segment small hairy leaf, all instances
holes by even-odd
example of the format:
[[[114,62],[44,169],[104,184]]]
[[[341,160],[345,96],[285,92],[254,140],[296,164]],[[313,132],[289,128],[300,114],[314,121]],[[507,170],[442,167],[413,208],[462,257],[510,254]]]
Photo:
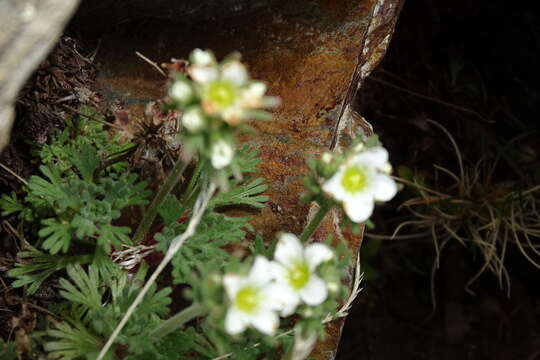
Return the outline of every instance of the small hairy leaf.
[[[24,206],[20,203],[19,202],[17,198],[17,194],[13,191],[10,195],[6,194],[3,194],[0,198],[0,209],[2,209],[1,215],[3,216],[7,216],[14,213],[19,212],[24,210]]]
[[[204,215],[199,225],[195,234],[183,245],[175,256],[172,261],[173,269],[172,273],[176,283],[189,282],[191,272],[200,264],[214,262],[223,266],[231,255],[223,249],[224,246],[242,241],[246,235],[245,230],[252,230],[248,217],[229,217],[223,214],[210,212]],[[186,228],[186,224],[174,223],[167,227],[162,232],[155,235],[155,238],[158,242],[156,249],[165,252],[174,237],[184,232]]]
[[[69,223],[62,222],[58,222],[57,219],[52,218],[46,219],[42,222],[44,226],[38,233],[39,236],[45,238],[42,247],[47,250],[52,254],[55,254],[61,251],[65,253],[68,251],[74,231],[74,230]]]
[[[92,181],[93,175],[94,172],[99,165],[100,164],[100,160],[97,154],[97,149],[93,147],[89,144],[83,144],[78,148],[73,151],[71,159],[72,163],[76,166],[80,173],[83,179],[87,181]]]
[[[209,208],[212,208],[231,205],[245,205],[260,208],[265,207],[264,202],[268,201],[268,196],[262,195],[258,195],[267,190],[267,185],[263,184],[264,178],[258,178],[245,184],[236,180],[231,181],[231,187],[229,191],[218,193],[209,203]]]
[[[12,284],[13,287],[20,287],[25,285],[29,285],[26,292],[30,295],[34,294],[41,285],[43,281],[56,272],[66,268],[70,265],[75,264],[83,264],[91,262],[93,257],[92,255],[68,256],[48,255],[32,247],[28,250],[17,253],[18,258],[24,259],[24,263],[16,263],[14,268],[8,271],[8,276],[17,278]]]

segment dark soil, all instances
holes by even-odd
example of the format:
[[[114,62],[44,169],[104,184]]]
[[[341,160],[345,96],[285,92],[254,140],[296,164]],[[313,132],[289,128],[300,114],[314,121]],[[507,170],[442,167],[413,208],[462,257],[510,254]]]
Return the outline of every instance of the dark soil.
[[[426,119],[437,121],[453,135],[467,163],[474,163],[484,157],[489,160],[498,146],[519,135],[524,135],[516,144],[516,152],[531,154],[522,182],[532,185],[539,184],[538,98],[540,17],[530,9],[517,8],[509,1],[451,1],[407,0],[389,50],[383,63],[363,88],[359,101],[360,111],[372,125],[390,152],[394,166],[405,165],[428,179],[433,176],[433,164],[439,164],[453,171],[457,170],[456,156],[447,137],[437,128],[429,124]],[[409,240],[375,240],[367,235],[362,249],[363,265],[366,272],[365,286],[346,323],[337,359],[472,359],[540,359],[540,271],[522,258],[519,252],[511,248],[505,262],[511,278],[511,295],[500,289],[496,276],[486,271],[472,287],[475,297],[465,291],[465,285],[482,264],[481,258],[470,248],[452,244],[442,253],[440,267],[435,276],[435,309],[432,303],[430,275],[435,255],[431,235]],[[411,218],[406,211],[394,210],[412,194],[405,189],[393,202],[378,210],[374,234],[391,234],[399,223]],[[518,175],[514,169],[517,161],[513,158],[500,164],[495,176],[498,182],[516,182]]]
[[[20,188],[25,180],[37,172],[38,163],[35,157],[35,149],[46,143],[54,132],[63,128],[65,118],[71,115],[77,115],[73,112],[84,104],[96,107],[100,101],[99,96],[92,90],[96,72],[91,53],[77,40],[68,36],[62,36],[55,48],[41,64],[28,81],[19,96],[16,106],[16,117],[10,142],[0,155],[0,162],[3,166],[0,170],[0,194],[7,194]],[[46,307],[59,299],[53,281],[44,284],[29,302],[22,289],[11,289],[8,285],[12,280],[7,277],[7,271],[12,268],[24,239],[24,233],[16,216],[1,217],[0,233],[0,337],[4,339],[13,339],[19,344],[25,344],[29,341],[27,335],[35,329],[37,313],[45,313]]]

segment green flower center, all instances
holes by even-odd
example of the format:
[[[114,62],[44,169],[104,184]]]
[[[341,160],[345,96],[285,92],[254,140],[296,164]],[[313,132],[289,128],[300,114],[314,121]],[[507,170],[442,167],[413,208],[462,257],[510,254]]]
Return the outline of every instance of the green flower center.
[[[363,168],[356,166],[349,166],[345,171],[342,178],[341,184],[346,191],[350,193],[356,193],[362,190],[366,187],[367,183],[367,176],[365,171]]]
[[[298,290],[304,287],[308,282],[310,278],[310,270],[308,264],[304,261],[297,261],[293,266],[289,268],[288,277],[289,284],[295,289]]]
[[[235,303],[238,308],[242,311],[248,313],[254,313],[257,309],[259,304],[260,298],[257,289],[252,286],[245,286],[237,292],[235,299]]]
[[[229,107],[234,103],[236,99],[238,94],[238,90],[235,85],[227,81],[216,81],[210,84],[206,92],[207,98],[221,109]]]

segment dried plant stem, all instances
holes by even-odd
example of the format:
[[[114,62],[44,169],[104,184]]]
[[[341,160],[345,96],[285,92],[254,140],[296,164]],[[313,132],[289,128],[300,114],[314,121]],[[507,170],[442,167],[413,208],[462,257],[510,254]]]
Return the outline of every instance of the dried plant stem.
[[[202,217],[210,199],[216,188],[215,184],[211,182],[207,189],[201,192],[197,200],[190,220],[187,227],[186,231],[173,239],[165,256],[156,269],[149,278],[136,298],[130,306],[122,319],[109,338],[99,354],[97,360],[102,360],[112,345],[114,341],[135,311],[137,307],[142,301],[144,297],[150,288],[155,282],[157,278],[181,247],[186,240],[193,235]]]
[[[15,172],[5,165],[1,163],[0,162],[0,167],[2,168],[13,176],[18,180],[25,185],[28,185],[28,183],[25,179],[20,176]]]
[[[137,51],[134,53],[138,56],[153,67],[162,75],[166,78],[167,78],[167,76],[165,72],[157,65],[157,63],[151,60],[145,56],[141,53]]]

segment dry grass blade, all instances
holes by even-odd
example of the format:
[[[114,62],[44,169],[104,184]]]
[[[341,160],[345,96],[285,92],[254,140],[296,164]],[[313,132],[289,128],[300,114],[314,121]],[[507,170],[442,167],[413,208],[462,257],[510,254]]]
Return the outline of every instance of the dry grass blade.
[[[474,294],[470,287],[488,270],[498,278],[499,286],[510,294],[510,278],[505,262],[509,242],[514,243],[524,258],[534,266],[540,268],[540,244],[535,243],[540,236],[540,217],[535,196],[540,189],[540,184],[529,187],[524,190],[511,190],[511,186],[504,183],[493,183],[492,179],[497,167],[496,163],[502,155],[495,156],[494,160],[485,156],[476,161],[472,167],[465,168],[461,152],[455,139],[445,127],[435,121],[427,119],[429,123],[439,128],[451,142],[457,161],[459,175],[442,166],[434,165],[435,170],[434,185],[430,186],[415,180],[394,179],[411,187],[417,195],[403,202],[399,207],[408,209],[410,217],[398,225],[391,238],[397,238],[397,234],[406,226],[415,233],[409,238],[418,238],[418,234],[424,234],[427,241],[430,236],[435,252],[431,280],[433,306],[436,306],[434,287],[435,273],[439,266],[443,248],[452,240],[464,247],[472,247],[480,252],[482,261],[479,269],[467,282],[465,289],[469,294]],[[438,188],[440,183],[438,174],[443,174],[452,181],[442,191]],[[429,233],[422,231],[429,228]],[[401,235],[406,240],[408,235]]]

